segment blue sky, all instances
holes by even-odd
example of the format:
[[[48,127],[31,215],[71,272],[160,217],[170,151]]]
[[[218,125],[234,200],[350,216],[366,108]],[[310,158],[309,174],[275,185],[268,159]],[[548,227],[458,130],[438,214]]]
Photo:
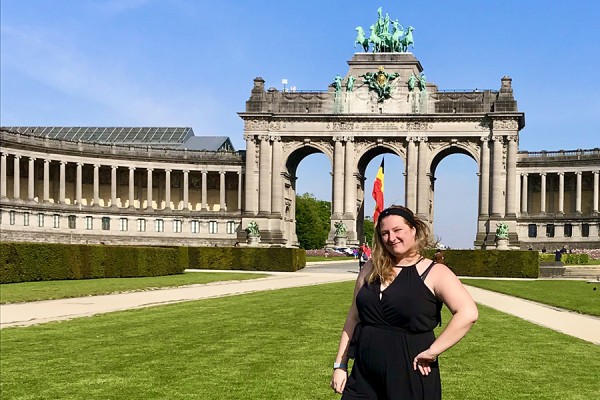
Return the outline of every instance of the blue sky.
[[[244,148],[242,120],[235,114],[244,110],[255,76],[264,77],[267,86],[280,88],[283,77],[299,90],[326,90],[336,74],[344,75],[354,51],[355,26],[367,27],[375,21],[378,6],[404,26],[413,25],[415,42],[413,53],[421,62],[429,80],[442,89],[499,89],[501,76],[510,75],[520,111],[526,112],[526,126],[520,136],[520,150],[552,150],[600,147],[600,102],[600,31],[598,27],[600,8],[596,0],[563,2],[535,0],[475,1],[339,1],[233,0],[210,1],[174,0],[1,0],[1,58],[0,121],[2,125],[83,126],[191,126],[198,135],[228,135],[238,150]],[[475,236],[477,211],[477,168],[473,159],[456,155],[443,160],[436,173],[435,234],[452,247],[471,247]],[[324,155],[311,155],[298,168],[298,193],[310,192],[327,201],[331,195],[328,173],[319,181],[308,177],[331,167]],[[387,155],[386,160],[386,204],[403,203],[404,167],[401,159]],[[369,193],[381,157],[368,164],[366,188]],[[369,194],[366,200],[366,211],[374,207]]]

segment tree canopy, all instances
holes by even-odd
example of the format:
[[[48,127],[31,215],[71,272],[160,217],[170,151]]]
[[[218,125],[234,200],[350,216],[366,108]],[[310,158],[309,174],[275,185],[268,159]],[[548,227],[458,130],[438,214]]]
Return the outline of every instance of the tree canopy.
[[[330,229],[331,207],[331,203],[327,201],[317,200],[313,194],[309,193],[296,196],[296,232],[300,247],[304,249],[319,249],[325,246]]]

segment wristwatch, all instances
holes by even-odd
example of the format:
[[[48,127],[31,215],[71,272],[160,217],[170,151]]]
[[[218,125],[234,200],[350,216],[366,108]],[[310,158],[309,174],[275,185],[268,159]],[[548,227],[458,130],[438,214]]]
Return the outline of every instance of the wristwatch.
[[[334,362],[333,367],[334,371],[336,369],[346,369],[348,368],[348,364],[346,363],[340,363]]]

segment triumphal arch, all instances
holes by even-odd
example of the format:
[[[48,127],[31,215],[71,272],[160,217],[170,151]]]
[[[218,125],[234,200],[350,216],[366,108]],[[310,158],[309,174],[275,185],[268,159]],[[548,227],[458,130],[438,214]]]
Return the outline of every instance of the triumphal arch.
[[[434,186],[436,168],[442,159],[454,153],[464,154],[476,161],[479,171],[479,207],[476,246],[493,245],[496,223],[508,224],[511,244],[518,245],[517,224],[517,162],[519,131],[525,126],[524,113],[518,111],[509,76],[499,80],[499,90],[443,91],[436,84],[427,81],[423,66],[411,52],[413,27],[404,28],[398,22],[383,18],[379,9],[379,17],[371,29],[371,37],[365,38],[362,27],[356,27],[358,35],[356,41],[362,51],[354,54],[348,62],[349,68],[345,76],[336,76],[326,92],[310,92],[267,89],[262,78],[256,78],[245,112],[239,113],[245,124],[244,135],[246,142],[245,209],[242,226],[255,219],[259,223],[263,240],[275,244],[296,245],[294,209],[296,170],[301,160],[312,153],[324,153],[332,163],[332,176],[327,172],[310,178],[332,184],[332,215],[329,241],[333,243],[336,223],[343,222],[347,229],[347,244],[357,244],[363,237],[365,167],[377,155],[389,153],[399,156],[405,164],[405,205],[430,223],[434,222]]]

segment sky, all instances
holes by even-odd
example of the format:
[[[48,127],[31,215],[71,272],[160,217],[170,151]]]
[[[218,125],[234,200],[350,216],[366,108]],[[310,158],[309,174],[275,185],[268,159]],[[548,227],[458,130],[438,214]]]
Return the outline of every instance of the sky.
[[[597,1],[484,0],[429,1],[239,0],[0,0],[0,124],[4,126],[135,126],[192,127],[197,135],[229,136],[237,150],[245,149],[242,120],[236,113],[244,111],[256,76],[264,78],[266,87],[282,88],[282,78],[299,90],[326,91],[336,74],[345,75],[355,50],[356,25],[366,28],[375,22],[379,5],[403,26],[413,25],[415,45],[411,51],[424,67],[428,82],[436,83],[440,90],[500,89],[500,78],[510,75],[519,110],[525,113],[526,126],[520,133],[519,149],[527,151],[600,148],[600,54],[599,5]],[[444,158],[436,172],[434,234],[445,244],[455,248],[472,248],[476,232],[478,183],[476,162],[463,154]],[[320,153],[304,158],[298,169],[297,193],[313,193],[318,199],[331,200],[331,179],[321,171],[331,170],[330,161]],[[404,165],[400,157],[385,155],[385,205],[404,203]],[[367,214],[375,207],[370,192],[382,155],[368,163],[365,208]],[[309,179],[320,174],[324,179]]]

